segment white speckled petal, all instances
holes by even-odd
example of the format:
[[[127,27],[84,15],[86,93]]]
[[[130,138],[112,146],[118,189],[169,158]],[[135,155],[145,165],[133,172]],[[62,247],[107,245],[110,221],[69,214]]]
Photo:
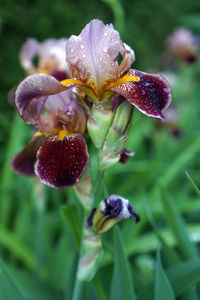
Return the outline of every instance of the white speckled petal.
[[[161,76],[157,74],[150,74],[136,70],[130,69],[128,75],[133,75],[138,77],[141,79],[137,82],[129,82],[119,85],[112,89],[113,91],[118,93],[127,99],[130,103],[136,107],[143,113],[149,116],[153,117],[158,118],[164,121],[166,117],[162,114],[167,108],[170,104],[171,100],[171,90],[167,81]]]
[[[124,45],[120,39],[119,33],[114,29],[112,24],[108,25],[104,25],[103,21],[97,20],[93,20],[84,28],[79,36],[72,36],[68,39],[66,49],[66,59],[71,71],[72,76],[77,78],[81,80],[88,85],[95,89],[99,97],[101,96],[101,92],[102,88],[105,83],[112,82],[118,79],[118,63],[116,59],[120,52],[122,56],[125,54],[126,50]]]
[[[20,52],[19,57],[20,63],[21,65],[26,71],[34,67],[33,63],[32,62],[33,58],[38,54],[38,49],[39,51],[40,44],[37,40],[33,38],[29,38],[23,45]]]

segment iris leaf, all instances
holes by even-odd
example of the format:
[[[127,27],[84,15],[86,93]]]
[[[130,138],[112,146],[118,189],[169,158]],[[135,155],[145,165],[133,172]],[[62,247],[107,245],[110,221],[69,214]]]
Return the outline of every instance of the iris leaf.
[[[113,277],[111,295],[111,300],[122,300],[120,299],[132,300],[136,299],[134,292],[133,284],[133,280],[131,275],[130,268],[125,252],[122,236],[118,226],[115,226],[114,231],[114,247],[115,251],[114,256],[114,266]]]
[[[1,259],[0,261],[0,287],[1,285],[0,294],[0,299],[10,299],[21,300],[25,300],[24,296],[18,288],[16,284],[10,274],[9,274],[7,269]]]
[[[183,220],[170,197],[168,195],[163,185],[161,184],[160,183],[159,187],[163,208],[163,212],[168,223],[172,231],[176,237],[179,249],[185,259],[187,259],[197,257],[197,251],[195,245],[190,241],[186,226]]]
[[[156,270],[155,285],[154,296],[154,300],[161,300],[159,299],[166,300],[174,300],[175,298],[174,294],[168,279],[163,268],[161,263],[160,254],[159,250],[158,249],[157,254]]]

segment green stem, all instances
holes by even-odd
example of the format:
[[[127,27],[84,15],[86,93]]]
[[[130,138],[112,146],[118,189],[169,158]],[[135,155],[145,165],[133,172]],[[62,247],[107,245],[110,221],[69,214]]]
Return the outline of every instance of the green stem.
[[[76,273],[75,284],[74,286],[72,300],[79,300],[83,297],[80,296],[81,294],[82,289],[83,285],[83,281],[79,280],[77,276],[78,274],[78,272],[79,262],[78,263]],[[81,256],[83,249],[83,242],[84,232],[84,228],[86,220],[86,212],[84,209],[83,216],[82,230],[81,241],[81,246],[80,248],[79,261]]]
[[[92,282],[95,288],[100,300],[106,300],[106,297],[103,289],[102,288],[101,284],[98,277],[96,276],[95,276]]]
[[[99,170],[98,171],[95,181],[93,190],[94,200],[95,198],[94,202],[93,207],[96,207],[98,203],[98,199],[97,195],[103,179],[104,177],[104,172],[103,172]]]

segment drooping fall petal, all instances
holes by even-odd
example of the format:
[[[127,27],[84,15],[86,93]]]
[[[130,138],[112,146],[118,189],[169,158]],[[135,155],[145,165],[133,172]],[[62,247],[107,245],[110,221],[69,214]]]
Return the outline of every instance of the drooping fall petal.
[[[97,20],[93,20],[84,28],[79,36],[75,36],[73,35],[68,39],[66,49],[66,59],[70,70],[73,77],[78,79],[82,81],[89,86],[96,90],[97,97],[101,99],[101,91],[104,84],[114,81],[118,79],[118,63],[116,59],[119,53],[123,56],[127,50],[124,45],[120,39],[119,33],[114,29],[112,24],[108,25],[104,25],[103,21]]]
[[[22,151],[17,154],[12,158],[11,162],[11,166],[14,171],[22,175],[30,177],[35,175],[34,167],[36,160],[36,155],[38,150],[42,144],[45,138],[44,136],[40,135],[38,136],[34,136]]]
[[[162,119],[160,120],[166,120],[162,113],[169,105],[171,101],[171,90],[168,83],[162,76],[155,74],[150,74],[131,69],[127,75],[132,75],[137,76],[141,79],[137,82],[128,82],[112,88],[112,90],[118,93],[127,98],[129,102],[139,109],[140,111],[149,116]]]
[[[37,160],[35,167],[35,171],[38,176],[43,183],[54,188],[59,189],[72,186],[78,181],[86,166],[88,162],[89,156],[86,144],[81,134],[77,133],[78,134],[71,134],[64,137],[65,139],[59,140],[57,136],[47,138],[38,151]]]
[[[15,101],[18,111],[20,115],[27,124],[37,125],[39,121],[39,116],[43,106],[47,100],[48,96],[59,93],[67,89],[68,88],[64,86],[51,75],[39,73],[29,76],[22,81],[17,88],[15,95]]]

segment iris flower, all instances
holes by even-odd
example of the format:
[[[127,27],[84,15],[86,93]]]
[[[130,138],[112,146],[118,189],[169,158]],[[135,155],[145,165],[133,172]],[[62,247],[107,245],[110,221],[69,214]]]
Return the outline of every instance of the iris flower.
[[[121,41],[119,33],[114,29],[112,24],[105,26],[101,20],[92,20],[82,31],[78,37],[73,35],[66,41],[66,59],[69,76],[63,80],[58,80],[50,74],[39,73],[29,76],[20,83],[16,91],[15,103],[20,115],[25,122],[39,128],[42,137],[46,137],[39,150],[34,153],[35,158],[37,153],[37,158],[35,162],[35,172],[44,183],[57,188],[70,186],[78,181],[88,161],[88,155],[86,146],[80,131],[66,130],[66,122],[63,126],[65,111],[61,99],[64,94],[69,92],[68,89],[76,88],[77,92],[83,94],[92,103],[96,103],[113,99],[114,95],[121,95],[142,112],[147,115],[164,120],[163,111],[169,106],[171,99],[171,91],[165,79],[158,75],[149,74],[132,69],[131,66],[135,58],[133,50],[127,45]],[[43,120],[41,114],[42,108],[50,105],[57,108],[58,111],[63,113],[60,120],[55,113],[59,126],[55,127],[54,132],[49,133],[48,125],[43,127]],[[63,174],[63,180],[58,179],[60,172]],[[40,141],[40,135],[33,138]],[[121,62],[119,63],[119,56],[121,56]],[[55,99],[49,102],[49,98]],[[68,172],[69,169],[70,176],[66,175]],[[73,180],[69,181],[72,175]],[[78,176],[73,177],[73,173]]]

